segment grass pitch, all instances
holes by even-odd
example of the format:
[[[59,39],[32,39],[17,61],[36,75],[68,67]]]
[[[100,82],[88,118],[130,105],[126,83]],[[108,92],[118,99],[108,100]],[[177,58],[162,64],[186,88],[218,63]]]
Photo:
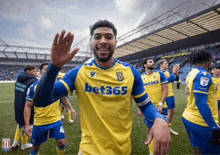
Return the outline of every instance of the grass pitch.
[[[186,105],[185,85],[181,85],[180,91],[176,89],[176,84],[173,85],[176,103],[176,113],[174,118],[172,130],[179,132],[179,136],[172,136],[172,146],[169,155],[192,154],[193,150],[191,146],[186,132],[184,126],[182,122],[182,114]],[[0,139],[2,142],[2,138],[11,138],[11,146],[13,141],[15,132],[17,125],[15,121],[14,110],[14,84],[0,84]],[[77,111],[78,115],[76,119],[72,125],[68,125],[67,117],[65,114],[66,112],[64,111],[64,117],[63,122],[65,130],[67,147],[65,154],[71,154],[75,155],[78,153],[79,145],[81,137],[80,122],[80,112],[76,95],[74,94],[71,96],[69,96],[71,104],[72,104],[73,108]],[[144,120],[138,116],[136,104],[133,102],[133,126],[131,138],[132,142],[132,151],[131,155],[138,155],[149,154],[148,147],[143,144],[147,139],[147,127],[144,123]],[[57,145],[55,139],[49,139],[47,142],[42,144],[40,150],[40,155],[49,155],[56,154],[55,148]],[[1,148],[0,150],[0,154],[29,154],[30,150],[22,151],[20,150],[21,142],[19,148],[15,151],[4,152]]]

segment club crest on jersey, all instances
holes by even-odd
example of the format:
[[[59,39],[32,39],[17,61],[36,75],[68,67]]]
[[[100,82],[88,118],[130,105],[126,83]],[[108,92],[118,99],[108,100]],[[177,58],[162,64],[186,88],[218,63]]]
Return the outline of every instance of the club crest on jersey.
[[[91,77],[94,77],[96,73],[97,72],[92,71],[91,73],[90,71]]]
[[[205,77],[201,77],[200,82],[201,85],[203,86],[207,86],[209,82],[209,78]]]
[[[156,75],[152,78],[156,79],[158,77]]]
[[[123,81],[124,80],[123,73],[124,72],[116,72],[117,80],[119,81]]]

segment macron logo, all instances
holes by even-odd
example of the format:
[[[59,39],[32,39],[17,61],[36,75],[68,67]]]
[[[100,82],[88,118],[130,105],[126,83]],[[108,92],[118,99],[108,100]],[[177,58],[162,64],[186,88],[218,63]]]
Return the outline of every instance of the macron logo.
[[[93,71],[91,73],[90,71],[91,77],[95,77],[93,76],[97,73]]]

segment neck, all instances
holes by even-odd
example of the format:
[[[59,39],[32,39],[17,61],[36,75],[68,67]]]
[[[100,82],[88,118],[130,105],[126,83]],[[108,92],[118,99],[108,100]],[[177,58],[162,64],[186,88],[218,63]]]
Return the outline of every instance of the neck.
[[[208,65],[204,64],[201,64],[197,65],[197,66],[204,69],[208,71],[209,67]]]
[[[164,68],[160,68],[161,71],[166,71],[166,69]]]
[[[215,78],[220,78],[220,74],[216,74],[216,75],[213,74]]]
[[[98,63],[98,66],[105,68],[111,67],[112,66],[114,62],[114,58],[112,57],[106,62],[101,62],[96,59],[95,58],[97,65]]]
[[[151,75],[153,72],[153,70],[147,69],[145,71],[147,75]]]

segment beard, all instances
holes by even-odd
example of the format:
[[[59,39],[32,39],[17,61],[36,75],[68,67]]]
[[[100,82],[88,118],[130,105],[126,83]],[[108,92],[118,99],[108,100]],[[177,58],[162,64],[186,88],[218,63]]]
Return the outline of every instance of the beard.
[[[109,57],[104,58],[100,58],[97,53],[93,50],[93,52],[97,60],[101,62],[105,62],[109,61],[113,54],[114,54],[114,50],[110,50],[110,52],[108,56]]]
[[[147,68],[150,70],[154,70],[154,68],[155,67],[151,66]]]

